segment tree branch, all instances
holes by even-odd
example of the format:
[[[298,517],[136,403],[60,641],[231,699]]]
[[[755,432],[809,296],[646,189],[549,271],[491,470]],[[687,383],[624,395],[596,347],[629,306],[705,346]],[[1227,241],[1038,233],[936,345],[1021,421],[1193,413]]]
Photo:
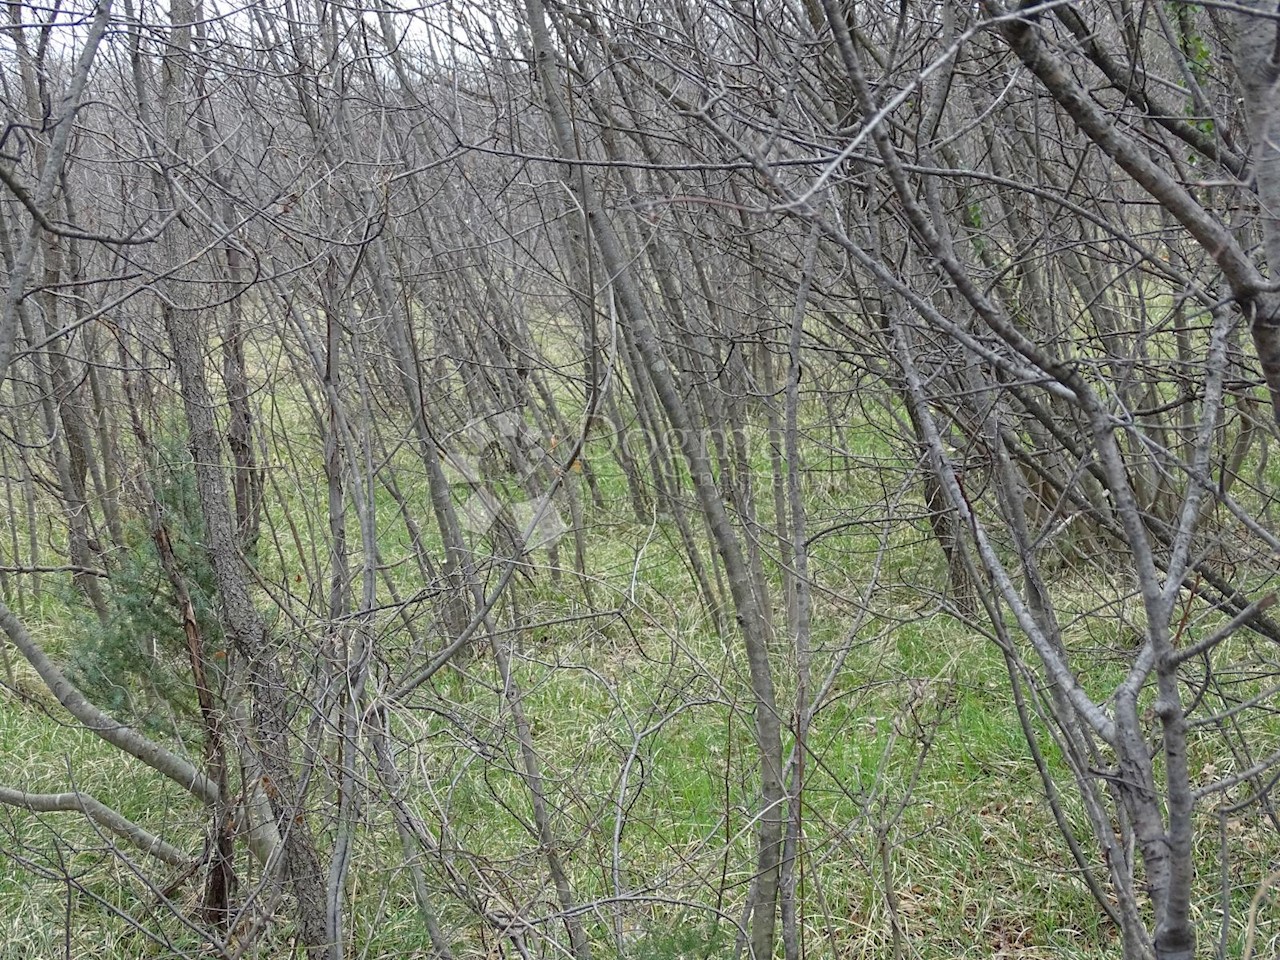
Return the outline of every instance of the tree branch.
[[[90,794],[80,791],[51,794],[37,794],[0,786],[0,803],[38,813],[79,811],[102,827],[122,837],[147,854],[173,866],[187,866],[192,858],[175,847],[96,799]]]

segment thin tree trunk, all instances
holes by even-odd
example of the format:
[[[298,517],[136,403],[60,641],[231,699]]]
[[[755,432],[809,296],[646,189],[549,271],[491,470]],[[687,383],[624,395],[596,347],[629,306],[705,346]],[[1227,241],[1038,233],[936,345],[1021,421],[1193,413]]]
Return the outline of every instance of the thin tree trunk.
[[[749,569],[711,473],[702,432],[694,427],[641,299],[631,280],[629,262],[599,201],[591,178],[584,167],[577,168],[573,186],[587,216],[604,265],[613,277],[620,307],[631,327],[641,357],[667,417],[680,442],[707,523],[726,571],[746,652],[753,693],[761,779],[761,794],[757,848],[758,860],[751,911],[751,946],[756,958],[767,958],[773,953],[782,841],[783,782],[781,736],[764,621],[767,612],[760,610]],[[561,96],[563,86],[540,0],[526,0],[525,7],[548,121],[561,157],[572,158],[575,154],[572,126]]]

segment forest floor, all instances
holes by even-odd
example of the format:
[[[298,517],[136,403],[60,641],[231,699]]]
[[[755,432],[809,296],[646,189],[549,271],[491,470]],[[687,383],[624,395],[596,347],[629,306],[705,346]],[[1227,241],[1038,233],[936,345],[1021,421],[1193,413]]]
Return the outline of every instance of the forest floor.
[[[916,588],[942,575],[919,525],[904,521],[886,533],[852,532],[827,538],[815,553],[814,686],[830,685],[809,735],[799,886],[806,958],[1104,957],[1118,953],[1116,930],[1092,899],[1045,802],[1046,788],[1029,751],[1000,649]],[[756,769],[745,662],[733,639],[718,636],[691,582],[671,523],[595,518],[588,535],[592,605],[571,569],[552,577],[545,556],[500,618],[553,803],[555,826],[598,955],[648,959],[734,957],[734,926],[749,887]],[[394,714],[400,764],[415,785],[407,799],[483,907],[549,917],[556,909],[530,822],[511,718],[489,653],[477,648]],[[35,815],[0,806],[0,960],[93,956],[99,960],[176,956],[190,941],[198,885],[188,882],[169,900],[157,888],[177,870],[132,867],[76,813]],[[199,806],[178,788],[80,728],[64,714],[24,662],[10,664],[15,688],[0,692],[0,783],[36,792],[81,789],[184,849],[199,853],[207,824]],[[370,804],[351,876],[353,957],[429,956],[389,814]],[[1224,882],[1232,912],[1227,956],[1238,956],[1252,893],[1280,850],[1269,826],[1204,807],[1197,834],[1204,853],[1195,907],[1207,957],[1219,932]],[[1122,586],[1081,582],[1077,619],[1064,624],[1068,642],[1096,656],[1098,686],[1114,680],[1125,658],[1124,618],[1096,613],[1126,603]],[[49,653],[67,662],[85,636],[84,616],[66,599],[46,598],[26,614]],[[493,937],[461,903],[442,897],[441,919],[461,957],[499,956]],[[1063,809],[1100,876],[1085,820],[1052,739],[1037,721],[1037,743],[1063,792]],[[395,611],[377,618],[380,674],[393,677],[416,656]],[[172,739],[191,725],[143,690],[126,699],[156,737]],[[837,520],[866,500],[855,479],[814,496]],[[781,636],[774,651],[781,703],[795,703],[794,656]],[[1232,763],[1207,739],[1191,756],[1198,779],[1213,779]],[[1256,957],[1276,955],[1280,921],[1265,905],[1259,915]],[[311,811],[322,839],[330,836],[333,796],[320,787]],[[287,926],[246,956],[286,957]],[[263,565],[263,582],[290,582],[288,560]],[[409,548],[401,535],[380,546],[393,566]],[[1277,738],[1277,729],[1253,732],[1259,754]],[[1232,852],[1230,877],[1216,871],[1222,843]],[[282,617],[275,627],[286,646],[292,626]],[[198,756],[198,737],[178,748]],[[290,665],[305,682],[307,664]]]

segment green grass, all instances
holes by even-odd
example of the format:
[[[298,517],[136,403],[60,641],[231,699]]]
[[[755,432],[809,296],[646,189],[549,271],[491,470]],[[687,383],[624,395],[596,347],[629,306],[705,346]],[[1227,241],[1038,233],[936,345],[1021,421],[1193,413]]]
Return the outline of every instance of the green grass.
[[[846,430],[833,450],[806,463],[810,530],[832,530],[815,542],[814,678],[825,678],[847,638],[854,646],[810,732],[800,861],[806,957],[891,958],[895,921],[913,957],[1093,957],[1116,954],[1116,934],[1089,897],[1046,806],[1012,701],[1003,659],[992,643],[931,607],[926,595],[945,579],[909,476],[915,462],[900,457],[874,426]],[[520,584],[520,611],[502,603],[494,613],[530,721],[558,845],[579,902],[599,904],[582,918],[600,958],[729,957],[751,874],[758,774],[745,658],[735,637],[717,637],[691,583],[678,535],[668,518],[642,524],[631,518],[623,477],[611,460],[593,459],[609,510],[591,514],[588,550],[598,609],[618,611],[589,619],[572,570],[553,585],[544,554],[532,585]],[[532,819],[510,707],[490,655],[480,649],[459,664],[466,676],[446,670],[392,715],[400,765],[413,784],[405,802],[449,859],[451,877],[433,860],[424,864],[442,921],[460,957],[495,956],[499,946],[472,909],[550,919],[558,909]],[[115,958],[174,955],[120,918],[121,911],[158,936],[189,943],[195,886],[185,886],[169,910],[76,814],[33,815],[0,807],[0,958],[59,956],[68,937],[75,955]],[[39,792],[75,784],[194,854],[203,840],[202,811],[183,792],[50,711],[0,693],[0,782]],[[290,471],[278,470],[256,563],[266,588],[289,612],[274,619],[275,637],[306,650],[323,622],[327,530],[317,438],[298,405],[281,405],[273,421],[289,438]],[[428,947],[388,808],[376,797],[366,807],[351,879],[351,929],[362,957],[423,956]],[[1123,672],[1124,625],[1088,615],[1102,599],[1119,606],[1126,585],[1064,578],[1053,586],[1062,604],[1065,642],[1092,660],[1085,682],[1100,696]],[[1228,843],[1239,864],[1236,919],[1277,848],[1274,835],[1246,816],[1228,826]],[[421,586],[398,508],[381,487],[376,492],[382,560],[402,597]],[[391,609],[375,616],[387,679],[421,661]],[[51,654],[68,656],[68,604],[46,600],[30,614]],[[792,747],[793,656],[781,629],[773,650],[787,750]],[[1086,821],[1051,739],[1041,729],[1038,742],[1064,789],[1067,813],[1090,853]],[[429,507],[412,449],[393,455],[405,495],[423,519]],[[1192,744],[1197,775],[1207,778],[1230,767],[1207,732]],[[881,580],[871,596],[876,612],[853,639],[845,635],[881,551]],[[1215,930],[1217,876],[1205,870],[1196,892],[1206,937]],[[1199,839],[1205,864],[1217,860],[1216,819],[1206,807]],[[261,957],[289,956],[289,927],[271,924]],[[329,842],[328,790],[320,790],[311,816],[324,842]],[[773,521],[764,460],[755,465],[762,522]],[[430,648],[438,607],[430,597],[414,608]],[[1280,741],[1280,723],[1249,730],[1260,754]],[[19,663],[20,688],[42,703],[37,680]],[[887,488],[904,518],[881,522]],[[69,890],[64,871],[90,892]],[[308,659],[289,661],[301,677]],[[545,925],[563,940],[559,920]]]

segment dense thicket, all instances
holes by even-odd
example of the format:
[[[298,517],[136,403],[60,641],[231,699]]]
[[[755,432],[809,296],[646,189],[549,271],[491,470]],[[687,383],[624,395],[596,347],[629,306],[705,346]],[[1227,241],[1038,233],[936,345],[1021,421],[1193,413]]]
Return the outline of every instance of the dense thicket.
[[[1085,2],[866,5],[830,0],[390,5],[119,3],[8,6],[0,49],[0,256],[0,452],[7,500],[0,625],[22,659],[5,659],[12,707],[48,711],[102,739],[102,759],[174,787],[165,810],[115,810],[81,783],[4,785],[0,800],[57,822],[78,810],[93,830],[35,842],[16,819],[0,844],[11,870],[80,890],[75,909],[113,918],[165,955],[268,956],[289,938],[310,958],[359,956],[372,949],[450,956],[895,955],[952,949],[915,941],[899,887],[926,786],[948,717],[975,707],[1015,718],[1023,773],[1040,799],[1027,829],[1052,832],[1053,871],[1081,895],[1061,925],[1103,924],[1127,958],[1253,955],[1266,947],[1277,751],[1273,501],[1280,362],[1280,22],[1265,4]],[[885,661],[913,641],[952,652],[941,674]],[[130,869],[112,894],[85,878],[113,863]],[[959,662],[983,663],[976,705]],[[64,854],[109,849],[86,874]]]

